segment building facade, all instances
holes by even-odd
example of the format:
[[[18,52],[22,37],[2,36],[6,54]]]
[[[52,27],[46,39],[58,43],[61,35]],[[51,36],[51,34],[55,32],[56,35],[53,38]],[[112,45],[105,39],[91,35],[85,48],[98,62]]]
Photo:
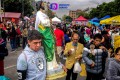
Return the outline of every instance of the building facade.
[[[73,20],[77,18],[78,17],[77,14],[78,13],[82,11],[78,9],[76,10],[71,10],[69,11],[69,15]]]

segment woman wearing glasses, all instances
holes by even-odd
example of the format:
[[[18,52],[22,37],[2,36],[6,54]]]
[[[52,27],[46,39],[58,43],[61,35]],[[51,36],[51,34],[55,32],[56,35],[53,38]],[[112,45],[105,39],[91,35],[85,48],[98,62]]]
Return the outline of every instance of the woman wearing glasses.
[[[113,58],[108,59],[108,63],[106,65],[106,80],[120,80],[120,48],[119,46],[116,50],[114,55],[116,56]]]

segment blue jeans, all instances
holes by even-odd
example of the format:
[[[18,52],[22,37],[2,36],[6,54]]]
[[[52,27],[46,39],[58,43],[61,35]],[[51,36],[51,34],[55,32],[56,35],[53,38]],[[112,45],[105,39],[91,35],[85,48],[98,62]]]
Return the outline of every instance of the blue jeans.
[[[16,42],[15,38],[11,38],[13,39],[10,39],[10,44],[13,51],[16,47]]]

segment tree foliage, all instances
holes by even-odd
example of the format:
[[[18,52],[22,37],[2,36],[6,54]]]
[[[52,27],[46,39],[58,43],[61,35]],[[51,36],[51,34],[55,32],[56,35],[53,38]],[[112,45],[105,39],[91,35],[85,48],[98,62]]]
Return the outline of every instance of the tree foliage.
[[[63,21],[68,22],[72,22],[72,18],[70,16],[64,15],[62,18]]]
[[[49,18],[51,18],[55,17],[55,15],[56,13],[49,9],[48,8],[47,14]]]
[[[83,16],[88,19],[90,19],[96,17],[101,18],[107,15],[108,15],[112,16],[110,17],[115,16],[120,14],[120,9],[119,4],[120,6],[120,0],[114,0],[114,1],[107,3],[105,3],[105,2],[99,5],[95,8],[92,8],[90,11],[90,12],[85,11],[89,9],[88,7],[86,10],[81,11],[77,13],[77,17],[82,16]]]
[[[63,15],[62,18],[63,21],[67,21],[66,20],[67,15]]]
[[[88,19],[89,19],[89,14],[85,11],[81,11],[77,13],[77,17],[82,16],[83,16]]]
[[[68,22],[72,22],[72,18],[70,16],[66,16],[66,21]]]
[[[102,3],[102,4],[97,6],[97,7],[92,9],[89,14],[90,16],[90,18],[96,17],[100,18],[106,15],[115,16],[120,14],[120,9],[119,4],[120,6],[120,0],[114,0],[114,1],[107,3]]]
[[[32,14],[33,10],[33,8],[31,4],[31,0],[2,0],[1,4],[2,2],[2,7],[4,7],[5,12],[20,12],[20,13],[24,12],[24,15],[27,15],[30,14],[28,15]],[[3,4],[4,4],[4,5],[3,6]],[[23,12],[23,10],[24,10],[24,11]]]

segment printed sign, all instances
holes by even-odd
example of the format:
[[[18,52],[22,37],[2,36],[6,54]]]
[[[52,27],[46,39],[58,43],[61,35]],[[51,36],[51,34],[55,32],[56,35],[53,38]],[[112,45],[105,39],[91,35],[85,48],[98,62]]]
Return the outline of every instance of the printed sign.
[[[65,9],[69,9],[67,8],[71,5],[67,4],[61,4],[55,3],[51,3],[50,5],[50,9],[52,10]]]

